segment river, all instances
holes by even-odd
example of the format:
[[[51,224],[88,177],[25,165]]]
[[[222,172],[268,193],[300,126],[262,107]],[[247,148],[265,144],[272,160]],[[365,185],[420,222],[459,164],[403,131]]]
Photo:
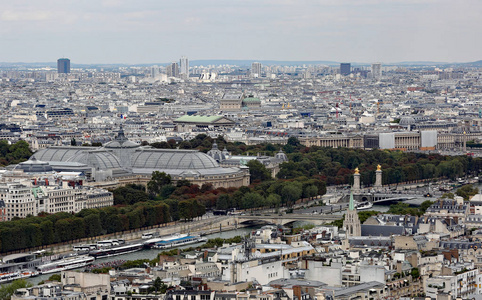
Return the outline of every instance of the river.
[[[146,249],[140,251],[106,258],[96,259],[94,263],[97,264],[113,261],[120,260],[126,260],[149,259],[151,260],[157,257],[158,253],[166,250],[150,249]],[[205,235],[206,239],[221,238],[231,238],[237,236],[243,236],[249,234],[253,229],[259,227],[246,227],[233,230]],[[27,281],[35,285],[41,281],[46,280],[53,274],[47,274],[45,275],[41,275],[36,277],[28,278]],[[173,248],[175,249],[179,248],[180,249],[199,246],[203,244],[204,242],[196,243]]]

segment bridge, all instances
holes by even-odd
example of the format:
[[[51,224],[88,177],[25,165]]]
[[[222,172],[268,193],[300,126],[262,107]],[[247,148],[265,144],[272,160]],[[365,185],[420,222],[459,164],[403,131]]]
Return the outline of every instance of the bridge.
[[[234,222],[238,224],[275,224],[284,225],[298,221],[304,221],[309,222],[315,225],[321,225],[342,219],[344,215],[324,214],[284,214],[280,216],[279,214],[255,214],[251,215],[233,215],[232,217]]]
[[[359,193],[357,194],[353,194],[354,200],[358,202],[366,202],[368,201],[374,204],[383,203],[394,202],[398,202],[402,201],[415,199],[424,195],[422,193],[418,194],[414,193]],[[345,194],[343,197],[341,202],[349,202],[349,194]]]

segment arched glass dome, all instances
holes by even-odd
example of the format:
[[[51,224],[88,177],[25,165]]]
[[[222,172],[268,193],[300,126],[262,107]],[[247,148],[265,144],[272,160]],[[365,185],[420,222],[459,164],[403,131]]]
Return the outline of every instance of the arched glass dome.
[[[105,151],[86,151],[79,155],[71,157],[67,162],[76,162],[84,164],[97,169],[112,169],[121,168],[118,158],[113,154],[109,152]]]
[[[159,149],[144,149],[146,150],[137,151],[133,154],[132,163],[133,168],[167,169],[203,169],[218,168],[219,164],[211,157],[204,153],[193,150],[181,150]]]

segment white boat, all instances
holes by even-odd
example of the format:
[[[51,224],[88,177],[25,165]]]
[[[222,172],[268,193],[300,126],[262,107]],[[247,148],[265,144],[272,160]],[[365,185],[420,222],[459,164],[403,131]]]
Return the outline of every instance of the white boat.
[[[373,207],[373,204],[371,202],[367,201],[363,202],[358,202],[356,205],[356,209],[358,210],[362,210],[369,209]]]
[[[144,244],[146,247],[158,249],[167,249],[184,245],[200,242],[206,241],[208,239],[198,236],[193,236],[185,234],[177,234],[170,236],[166,237],[147,240]]]
[[[4,283],[13,281],[18,279],[22,279],[37,276],[39,272],[28,270],[21,270],[19,271],[12,272],[6,273],[0,273],[0,283]]]
[[[88,265],[92,263],[96,258],[86,255],[82,255],[80,256],[75,256],[69,257],[54,261],[49,262],[45,264],[37,266],[37,271],[41,274],[45,274],[58,272],[66,270],[74,269],[83,267]]]
[[[139,243],[135,243],[137,244],[123,244],[118,246],[102,247],[98,249],[90,251],[89,255],[94,257],[96,258],[100,258],[114,256],[139,251],[143,249],[143,244]]]

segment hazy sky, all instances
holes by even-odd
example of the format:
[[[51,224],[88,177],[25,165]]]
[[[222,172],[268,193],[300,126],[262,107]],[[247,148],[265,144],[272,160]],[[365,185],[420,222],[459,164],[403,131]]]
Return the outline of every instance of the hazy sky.
[[[319,60],[358,62],[391,62],[423,60],[457,62],[482,60],[482,0],[256,0],[103,0],[83,0],[79,1],[59,0],[0,0],[0,62],[51,62],[60,57],[68,57],[74,63],[157,63],[178,60],[183,54],[190,59]]]

